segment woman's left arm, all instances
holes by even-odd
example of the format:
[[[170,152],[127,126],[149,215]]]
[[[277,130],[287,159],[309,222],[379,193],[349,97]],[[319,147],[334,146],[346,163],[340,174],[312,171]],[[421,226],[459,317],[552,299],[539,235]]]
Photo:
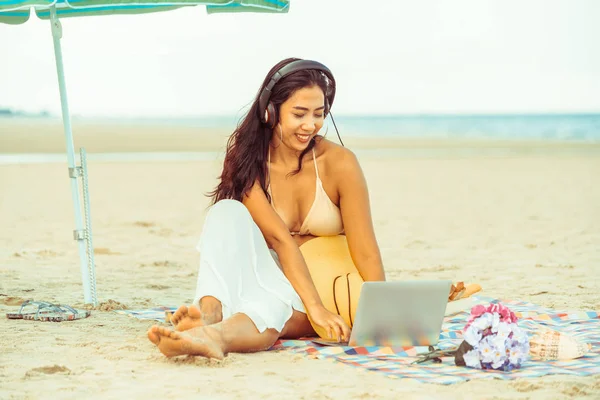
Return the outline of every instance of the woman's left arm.
[[[375,235],[372,221],[367,184],[362,170],[355,155],[347,149],[340,149],[339,159],[335,166],[340,198],[340,207],[344,228],[348,243],[350,253],[353,261],[364,281],[385,281],[385,275],[380,252]]]

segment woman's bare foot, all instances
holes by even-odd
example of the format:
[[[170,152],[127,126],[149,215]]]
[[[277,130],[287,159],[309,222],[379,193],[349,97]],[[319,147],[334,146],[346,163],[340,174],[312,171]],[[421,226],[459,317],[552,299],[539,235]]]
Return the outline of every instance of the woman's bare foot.
[[[222,321],[221,303],[213,297],[209,296],[202,297],[201,303],[202,311],[197,307],[193,305],[187,306],[182,306],[178,308],[171,318],[171,322],[177,331],[185,331],[194,328],[214,324]]]
[[[202,326],[204,325],[202,318],[202,314],[198,308],[192,305],[188,307],[189,306],[181,305],[176,311],[171,318],[171,322],[174,327],[176,331],[183,331]]]
[[[205,327],[192,328],[185,332],[179,332],[173,331],[168,328],[154,325],[148,331],[148,337],[151,342],[155,344],[164,355],[168,357],[183,355],[203,356],[203,357],[222,360],[224,356],[223,350],[216,339],[215,335],[210,335],[205,331]],[[213,329],[217,335],[219,333]]]

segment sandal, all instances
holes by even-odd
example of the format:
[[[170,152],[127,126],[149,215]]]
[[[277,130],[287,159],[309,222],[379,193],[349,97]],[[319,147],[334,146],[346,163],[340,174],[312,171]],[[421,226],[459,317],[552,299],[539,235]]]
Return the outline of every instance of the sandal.
[[[12,319],[18,319],[57,322],[68,321],[86,318],[91,315],[91,312],[87,310],[77,310],[67,305],[58,305],[42,301],[38,302],[29,300],[23,303],[18,313],[7,313],[7,318]],[[23,312],[24,308],[28,306],[37,306],[37,310],[34,312]]]
[[[26,300],[28,301],[23,302],[18,312],[16,313],[7,313],[6,315],[8,319],[23,319],[24,315],[35,314],[39,312],[41,307],[43,309],[53,304],[52,303],[41,301]],[[24,312],[24,308],[30,308],[35,306],[36,308],[28,312]]]

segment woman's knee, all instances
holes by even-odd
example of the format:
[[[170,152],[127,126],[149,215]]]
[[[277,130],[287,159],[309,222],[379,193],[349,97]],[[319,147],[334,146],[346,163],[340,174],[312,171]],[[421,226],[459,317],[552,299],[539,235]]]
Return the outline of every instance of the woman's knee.
[[[289,320],[287,321],[279,335],[280,338],[291,339],[295,339],[306,336],[311,336],[315,335],[314,330],[308,319],[307,314],[293,309],[293,313]]]
[[[249,226],[254,222],[247,208],[240,202],[233,200],[221,200],[212,206],[207,213],[202,231],[202,235],[200,240],[196,247],[200,251],[206,241],[211,242],[223,240],[225,238],[231,238],[237,232],[245,232],[244,226]]]
[[[242,223],[253,221],[248,209],[241,202],[234,200],[226,199],[218,202],[210,208],[205,221],[205,228],[208,226],[213,225],[222,229],[228,227],[234,228],[235,227],[239,228]]]
[[[211,206],[207,215],[207,221],[209,218],[228,219],[237,219],[246,217],[250,215],[248,210],[242,202],[236,200],[228,199],[223,199]]]

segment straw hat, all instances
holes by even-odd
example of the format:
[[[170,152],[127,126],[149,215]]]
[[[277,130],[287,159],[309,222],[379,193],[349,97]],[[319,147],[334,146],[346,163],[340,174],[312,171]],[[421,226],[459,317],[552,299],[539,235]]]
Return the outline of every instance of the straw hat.
[[[345,236],[318,237],[301,245],[300,250],[303,255],[318,293],[326,309],[341,316],[348,325],[352,328],[360,294],[361,287],[364,281],[353,263]],[[323,338],[328,338],[326,331],[322,328],[316,325],[308,315],[311,324],[319,336]]]

